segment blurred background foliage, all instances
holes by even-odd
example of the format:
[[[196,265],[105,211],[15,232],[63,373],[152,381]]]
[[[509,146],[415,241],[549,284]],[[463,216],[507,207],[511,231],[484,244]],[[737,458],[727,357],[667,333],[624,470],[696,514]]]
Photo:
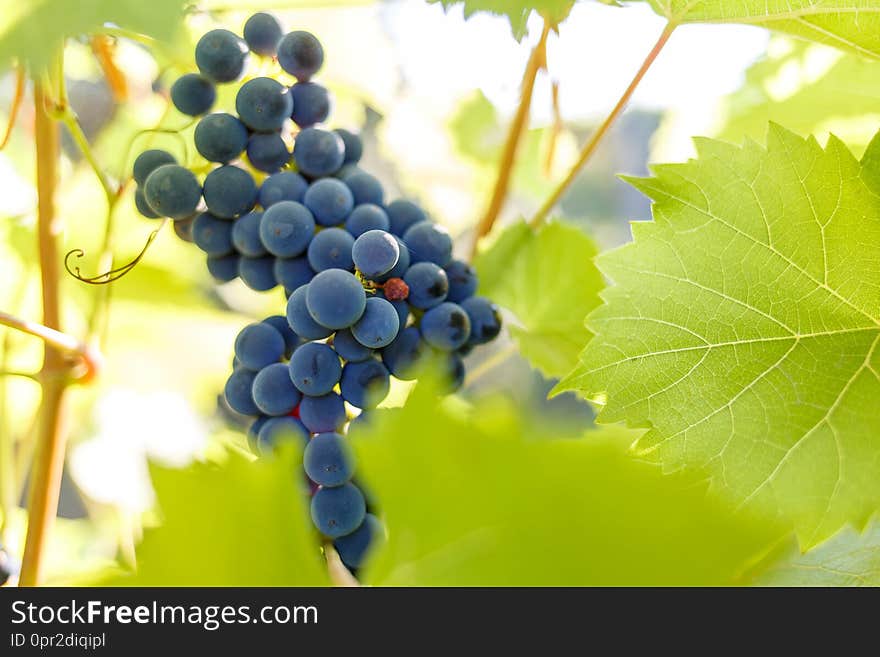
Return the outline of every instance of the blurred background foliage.
[[[437,401],[424,392],[358,445],[368,484],[383,502],[391,530],[387,546],[366,573],[366,581],[385,584],[667,583],[798,582],[797,573],[813,572],[785,539],[777,549],[783,564],[765,568],[753,558],[780,535],[778,528],[719,515],[690,482],[677,482],[624,455],[633,435],[612,429],[536,451],[535,440],[580,436],[592,428],[592,409],[569,394],[546,401],[553,383],[589,337],[579,318],[598,303],[581,267],[597,248],[611,248],[629,239],[628,221],[650,218],[649,202],[616,178],[616,173],[645,174],[647,161],[678,160],[692,155],[691,134],[762,140],[769,119],[802,133],[837,134],[860,154],[880,118],[878,62],[740,26],[687,26],[676,34],[617,125],[559,206],[570,227],[551,226],[523,259],[505,263],[499,249],[478,264],[515,327],[497,346],[472,356],[465,390],[437,414]],[[91,287],[65,275],[62,290],[65,330],[77,336],[99,321],[107,366],[96,386],[75,389],[59,522],[50,545],[48,583],[86,583],[108,575],[140,583],[327,583],[309,548],[312,538],[285,459],[257,467],[245,464],[241,428],[217,398],[229,370],[235,334],[250,319],[284,312],[281,291],[258,295],[237,282],[215,286],[197,249],[176,239],[168,225],[136,268],[109,288]],[[416,198],[467,247],[469,232],[488,200],[525,63],[541,29],[537,16],[514,16],[514,32],[506,18],[479,12],[466,21],[461,5],[410,0],[210,0],[187,6],[184,21],[179,0],[149,2],[50,0],[26,3],[0,2],[0,125],[6,124],[15,91],[12,59],[38,68],[64,33],[110,32],[111,66],[87,37],[67,40],[65,74],[72,104],[101,166],[113,180],[125,179],[135,154],[149,145],[165,147],[196,165],[187,118],[169,109],[168,88],[176,76],[193,69],[192,48],[199,35],[218,24],[237,31],[253,10],[272,9],[289,29],[307,29],[320,37],[329,56],[319,80],[335,93],[333,125],[361,131],[367,147],[363,166],[380,178],[391,196]],[[548,73],[541,74],[502,226],[532,214],[572,164],[581,143],[613,103],[664,24],[647,6],[612,7],[578,2],[548,44]],[[35,174],[32,103],[28,96],[0,161],[0,309],[26,318],[40,317],[35,234]],[[4,494],[0,538],[13,556],[21,552],[25,527],[23,501],[39,387],[26,377],[0,376],[0,482]],[[98,181],[67,134],[58,203],[64,221],[63,250],[83,249],[82,273],[95,274],[106,227],[106,201]],[[131,187],[113,214],[112,248],[118,263],[134,258],[157,225],[136,214]],[[0,328],[0,371],[38,371],[42,345],[29,337]],[[865,550],[849,543],[828,549],[836,560],[866,559]],[[251,537],[259,535],[264,561],[248,553]],[[401,406],[410,390],[397,388],[386,405]],[[110,294],[109,313],[92,314],[103,294]],[[142,538],[139,579],[128,576]],[[159,126],[181,131],[178,136],[145,132]],[[851,540],[878,545],[877,531]],[[559,303],[573,306],[566,317],[554,315]],[[516,249],[517,229],[501,237]]]

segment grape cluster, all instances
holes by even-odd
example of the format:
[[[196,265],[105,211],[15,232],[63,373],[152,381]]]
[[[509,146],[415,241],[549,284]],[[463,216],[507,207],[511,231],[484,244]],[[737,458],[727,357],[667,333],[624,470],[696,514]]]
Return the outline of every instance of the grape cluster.
[[[172,101],[181,112],[196,116],[210,111],[217,97],[215,85],[239,80],[244,73],[248,52],[272,58],[297,82],[289,86],[270,77],[254,77],[241,84],[235,102],[236,115],[218,112],[202,116],[194,131],[195,148],[205,160],[218,164],[202,181],[165,151],[147,150],[134,161],[137,205],[146,216],[170,216],[179,232],[207,253],[209,271],[222,282],[239,277],[253,290],[266,291],[281,285],[287,296],[286,316],[277,315],[245,327],[236,339],[233,371],[225,386],[225,398],[231,410],[254,419],[247,434],[252,451],[265,456],[286,440],[301,440],[304,446],[304,470],[312,491],[311,514],[316,528],[333,542],[345,565],[357,569],[380,526],[355,479],[355,467],[346,434],[353,421],[365,421],[389,393],[392,378],[413,381],[426,366],[441,367],[440,378],[449,393],[461,386],[466,372],[462,359],[473,347],[494,340],[502,326],[497,306],[476,294],[478,277],[467,263],[453,258],[453,239],[416,204],[403,199],[387,202],[381,183],[357,165],[364,149],[358,136],[345,130],[327,130],[317,125],[328,119],[330,102],[327,90],[310,80],[323,63],[323,50],[316,37],[300,30],[284,35],[275,18],[261,12],[246,21],[243,40],[227,30],[211,30],[198,41],[195,58],[200,72],[183,75],[171,88]]]

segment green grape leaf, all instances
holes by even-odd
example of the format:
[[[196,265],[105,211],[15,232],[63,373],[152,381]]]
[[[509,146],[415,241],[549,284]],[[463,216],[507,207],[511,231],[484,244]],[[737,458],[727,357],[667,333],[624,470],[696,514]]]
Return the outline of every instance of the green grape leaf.
[[[860,527],[880,505],[880,351],[876,348],[880,338],[880,196],[876,169],[865,167],[833,136],[824,149],[813,137],[805,139],[771,124],[766,149],[748,141],[742,148],[714,140],[697,139],[698,160],[653,167],[654,177],[629,181],[653,200],[653,221],[632,224],[634,242],[599,257],[599,267],[615,284],[603,293],[605,303],[588,318],[588,326],[596,335],[583,352],[580,364],[557,388],[576,389],[590,399],[608,399],[598,421],[653,427],[639,442],[639,452],[659,459],[669,470],[689,466],[710,475],[715,488],[739,506],[780,512],[796,529],[805,546],[819,542],[850,521]]]
[[[402,409],[374,415],[376,425],[353,439],[368,490],[376,495],[387,530],[387,542],[369,559],[363,581],[379,585],[685,585],[730,583],[777,535],[777,529],[722,510],[687,476],[664,476],[657,466],[633,458],[626,450],[636,433],[618,427],[589,432],[581,439],[564,439],[528,430],[526,418],[509,405],[483,400],[466,416],[458,415],[420,385]]]
[[[557,24],[565,20],[576,0],[427,0],[432,4],[440,3],[446,9],[461,3],[464,7],[465,19],[478,12],[486,12],[508,18],[515,38],[520,41],[527,32],[527,21],[532,12],[537,12],[549,19],[552,23]]]
[[[751,575],[745,581],[752,585],[788,587],[795,586],[880,586],[880,522],[875,521],[862,534],[848,527],[824,543],[803,554],[793,542],[785,542],[781,550],[775,551],[752,570]]]
[[[1,0],[0,5],[4,19],[0,34],[0,66],[6,66],[13,57],[26,63],[34,70],[40,70],[46,67],[64,37],[90,33],[107,23],[111,23],[165,40],[169,39],[182,21],[182,6],[185,0],[157,0],[147,3],[136,0],[31,0],[27,2],[15,2],[11,0]]]
[[[128,586],[327,586],[329,581],[321,558],[318,541],[307,515],[307,492],[297,485],[296,472],[302,468],[289,454],[270,461],[251,462],[237,454],[231,452],[223,466],[200,464],[181,470],[155,468],[151,470],[161,515],[161,525],[147,531],[137,551],[138,567],[135,575],[121,577],[112,583]],[[259,537],[259,556],[255,558],[255,537]]]
[[[876,0],[647,0],[654,10],[674,23],[737,23],[755,25],[782,32],[871,57],[880,57],[880,2]]]
[[[545,225],[535,231],[522,221],[504,230],[494,243],[479,254],[475,262],[480,281],[480,293],[512,311],[519,323],[509,328],[522,353],[531,363],[549,377],[559,377],[570,371],[590,333],[584,325],[584,317],[601,303],[599,293],[604,286],[603,279],[593,263],[596,249],[592,242],[578,227],[556,221]]]

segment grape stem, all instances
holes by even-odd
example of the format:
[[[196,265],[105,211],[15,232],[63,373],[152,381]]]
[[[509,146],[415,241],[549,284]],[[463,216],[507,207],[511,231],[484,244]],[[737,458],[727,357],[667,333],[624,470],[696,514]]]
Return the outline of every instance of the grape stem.
[[[358,587],[361,585],[344,564],[333,546],[329,543],[324,546],[324,553],[330,579],[334,586],[343,587]]]
[[[622,113],[639,84],[667,42],[678,24],[670,20],[665,27],[657,41],[642,63],[632,80],[612,110],[609,114],[583,147],[577,160],[565,178],[558,186],[530,221],[530,225],[535,228],[544,223],[565,193],[594,153],[612,126]]]
[[[21,64],[17,64],[15,68],[15,89],[13,98],[8,115],[7,127],[3,138],[0,142],[0,150],[3,150],[7,145],[10,139],[24,97],[26,76],[24,68]]]
[[[546,46],[552,24],[545,18],[540,40],[533,49],[527,62],[522,81],[519,105],[509,128],[498,170],[498,174],[488,207],[476,226],[474,237],[471,247],[471,259],[475,255],[480,239],[490,232],[502,209],[507,198],[518,150],[527,126],[536,79],[539,71],[546,68]]]

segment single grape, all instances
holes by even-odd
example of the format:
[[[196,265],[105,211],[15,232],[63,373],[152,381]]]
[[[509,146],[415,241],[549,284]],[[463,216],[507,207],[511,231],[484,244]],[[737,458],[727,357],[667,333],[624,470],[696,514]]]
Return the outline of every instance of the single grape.
[[[423,210],[413,202],[403,199],[397,199],[386,206],[386,211],[390,221],[390,231],[396,235],[402,237],[410,227],[418,223],[429,220],[427,216]]]
[[[342,140],[336,133],[313,127],[309,127],[302,130],[296,137],[293,154],[294,159],[299,170],[309,176],[317,177],[330,175],[336,171],[342,166],[344,159],[344,144]]]
[[[288,258],[298,256],[304,252],[311,241],[315,231],[315,221],[310,211],[302,204],[292,201],[283,201],[273,205],[264,212],[260,227],[260,236],[264,245],[269,252],[278,257]]]
[[[252,392],[253,383],[256,377],[256,373],[247,369],[237,369],[231,374],[226,383],[224,391],[226,401],[230,408],[239,414],[246,415],[255,416],[259,414],[259,409],[255,403]]]
[[[308,247],[307,253],[309,262],[312,268],[317,272],[335,268],[350,271],[355,270],[352,258],[352,250],[355,240],[347,231],[339,228],[326,228],[315,235]]]
[[[155,169],[148,175],[143,187],[145,199],[150,207],[159,215],[183,220],[193,214],[198,206],[202,196],[202,189],[194,174],[187,169],[175,164],[165,164]]]
[[[468,316],[472,327],[470,339],[471,344],[482,344],[492,341],[499,335],[502,323],[500,311],[497,305],[483,297],[471,297],[460,303]]]
[[[193,224],[193,237],[196,245],[210,256],[223,256],[231,253],[235,250],[232,241],[232,225],[229,221],[220,220],[207,211],[197,216]]]
[[[274,272],[274,266],[275,258],[270,256],[254,257],[241,256],[239,264],[239,275],[245,285],[251,289],[258,292],[266,292],[271,290],[276,287],[277,283]]]
[[[374,515],[367,513],[360,527],[350,534],[337,538],[334,542],[334,546],[340,558],[348,568],[357,569],[363,566],[371,552],[376,549],[377,544],[385,537],[381,523]]]
[[[365,346],[378,349],[386,346],[392,342],[399,331],[400,326],[398,312],[387,300],[375,297],[367,299],[365,309],[362,316],[351,328],[352,333],[356,340]]]
[[[229,282],[235,279],[239,276],[239,269],[240,255],[234,253],[229,255],[213,256],[207,256],[207,268],[210,274],[219,282]]]
[[[346,422],[346,413],[342,397],[333,391],[322,396],[304,396],[300,405],[300,418],[308,430],[314,433],[337,431]]]
[[[363,314],[366,304],[366,297],[362,284],[352,273],[339,269],[330,269],[317,273],[308,286],[306,298],[308,310],[314,320],[321,325],[333,330],[347,328],[359,320]]]
[[[247,81],[241,87],[236,95],[235,106],[240,119],[252,130],[260,132],[273,132],[281,129],[293,110],[293,101],[288,88],[272,78],[264,77],[258,77]]]
[[[258,200],[260,205],[265,209],[281,201],[292,201],[301,202],[308,187],[307,181],[298,173],[289,171],[284,171],[272,175],[265,179],[260,188]]]
[[[300,343],[300,339],[289,326],[286,317],[280,315],[276,315],[265,318],[263,322],[275,328],[282,336],[285,342],[285,357],[289,358],[290,356]]]
[[[355,267],[368,279],[374,280],[392,270],[398,263],[400,256],[400,247],[396,238],[385,230],[375,229],[364,232],[354,241],[352,249],[352,257]],[[371,206],[359,206],[359,209]]]
[[[289,415],[299,403],[301,398],[300,392],[291,382],[287,365],[283,363],[274,363],[259,371],[254,380],[252,390],[255,405],[265,414],[271,416]]]
[[[307,307],[306,300],[308,289],[312,283],[308,283],[293,290],[288,300],[286,315],[292,330],[305,340],[317,340],[329,337],[333,331],[319,324],[314,320]]]
[[[370,359],[365,361],[356,363],[348,363],[343,370],[340,382],[340,388],[343,399],[359,409],[374,409],[387,395],[390,389],[390,378],[388,370],[382,363],[374,359]]]
[[[412,263],[431,262],[441,267],[446,266],[452,258],[453,242],[448,232],[445,228],[429,222],[419,222],[410,227],[402,237],[410,252]]]
[[[196,63],[201,73],[213,81],[221,83],[236,81],[243,73],[248,52],[247,44],[235,34],[225,29],[214,29],[203,35],[199,40],[195,49],[195,57]]]
[[[243,328],[236,338],[234,345],[235,356],[243,367],[256,372],[281,360],[285,352],[285,344],[283,336],[274,328],[270,325],[265,323],[254,323]]]
[[[178,164],[173,155],[161,149],[150,149],[140,153],[133,163],[133,178],[139,186],[143,186],[148,176],[159,167],[166,164]]]
[[[150,207],[145,198],[143,188],[138,186],[135,191],[135,206],[139,213],[148,218],[154,219],[161,216]]]
[[[296,124],[302,128],[309,127],[327,120],[331,110],[331,102],[328,90],[324,87],[313,82],[299,82],[291,87],[290,91],[293,101],[293,108],[291,117]]]
[[[260,428],[257,439],[257,453],[262,456],[269,455],[284,443],[288,441],[298,441],[304,444],[309,440],[310,436],[308,431],[300,420],[289,416],[269,418]]]
[[[340,486],[348,482],[354,474],[355,467],[354,454],[346,439],[340,434],[332,432],[318,434],[311,439],[305,449],[303,456],[303,466],[308,477],[315,483],[325,487],[333,487]]]
[[[422,338],[419,329],[413,326],[401,330],[396,339],[382,351],[382,357],[383,363],[393,376],[401,380],[412,380],[416,378],[426,359],[430,354],[430,350]]]
[[[377,293],[377,298],[382,298],[389,302],[394,307],[398,314],[399,320],[399,325],[401,330],[406,327],[410,311],[409,305],[406,300],[389,300],[383,290]]]
[[[206,77],[199,74],[191,73],[182,76],[175,81],[171,88],[170,93],[172,102],[181,113],[192,116],[198,116],[208,112],[216,100],[216,90],[213,82]]]
[[[257,190],[253,177],[246,171],[238,167],[230,165],[225,165],[213,170],[206,178],[204,185],[204,196],[207,207],[217,217],[230,219],[248,212],[255,206]]]
[[[349,362],[360,362],[369,358],[374,354],[373,350],[363,345],[355,339],[350,328],[337,331],[334,335],[332,345],[334,349],[341,358]]]
[[[411,266],[404,276],[404,280],[409,287],[409,304],[417,308],[427,309],[437,305],[444,301],[447,297],[449,285],[445,271],[432,262],[420,262]]]
[[[265,12],[258,12],[249,17],[245,23],[243,31],[244,40],[252,52],[265,56],[273,56],[277,51],[277,47],[283,35],[281,25],[275,17]]]
[[[289,378],[302,393],[312,396],[320,396],[329,393],[339,382],[342,370],[338,354],[326,344],[312,342],[301,345],[293,354],[289,364]]]
[[[247,430],[247,440],[249,448],[253,454],[259,456],[259,449],[258,436],[259,432],[270,418],[265,416],[260,416],[250,424]]]
[[[361,159],[363,152],[363,143],[359,135],[344,129],[333,130],[340,136],[344,144],[345,153],[344,164],[355,164]]]
[[[356,206],[368,203],[379,206],[382,206],[384,202],[384,191],[379,180],[370,174],[359,170],[346,176],[343,180],[349,187],[353,194]]]
[[[289,295],[298,288],[307,284],[311,281],[315,273],[305,256],[301,256],[294,258],[275,258],[274,269],[275,278],[278,284],[284,287]]]
[[[356,239],[365,233],[373,230],[388,231],[390,225],[387,215],[384,210],[380,207],[371,203],[357,205],[346,220],[345,227]]]
[[[247,156],[252,166],[258,170],[268,173],[275,173],[285,166],[290,159],[291,155],[284,140],[279,133],[256,133],[250,137],[247,147]]]
[[[278,45],[277,52],[278,62],[282,69],[302,82],[307,81],[323,66],[324,54],[320,41],[313,34],[303,31],[294,31],[284,36]]]
[[[320,488],[314,495],[311,502],[311,516],[314,523],[321,533],[330,538],[338,538],[352,533],[360,526],[364,519],[366,511],[366,505],[362,492],[350,482],[338,487]]]
[[[312,212],[317,223],[324,226],[336,226],[344,222],[346,218],[352,211],[354,207],[354,198],[348,187],[337,179],[325,178],[316,181],[309,186],[305,193],[303,202]]]
[[[233,245],[238,252],[246,256],[253,257],[260,257],[267,253],[259,235],[259,228],[263,213],[258,211],[251,211],[233,222],[231,237]]]
[[[459,260],[453,260],[444,267],[449,283],[449,289],[446,300],[456,303],[460,303],[475,294],[478,284],[478,280],[475,270],[468,264]]]
[[[471,323],[467,312],[457,304],[446,301],[426,311],[421,319],[420,327],[423,338],[430,346],[442,351],[454,351],[467,343],[471,332]]]
[[[193,243],[194,241],[192,227],[195,219],[197,215],[196,214],[184,219],[174,220],[172,223],[175,233],[182,241]]]
[[[203,117],[196,126],[193,137],[196,150],[206,159],[213,162],[228,163],[238,158],[247,146],[248,140],[248,131],[245,125],[237,118],[229,114],[220,112]]]
[[[409,250],[400,238],[395,235],[395,239],[398,245],[399,251],[399,257],[396,265],[391,270],[375,279],[376,280],[383,283],[392,278],[398,278],[402,279],[405,274],[408,270],[411,264]]]

